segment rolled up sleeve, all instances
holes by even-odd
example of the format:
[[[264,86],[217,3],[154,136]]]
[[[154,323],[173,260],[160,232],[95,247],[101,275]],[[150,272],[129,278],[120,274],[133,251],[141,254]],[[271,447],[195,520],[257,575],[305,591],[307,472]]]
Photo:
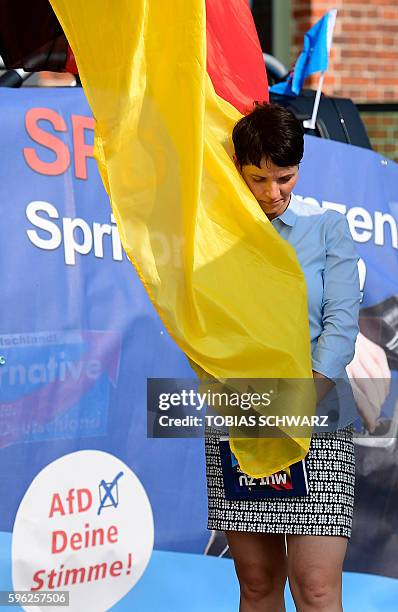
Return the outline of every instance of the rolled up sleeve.
[[[359,329],[358,324],[360,297],[359,277],[357,264],[358,257],[346,218],[342,215],[333,211],[328,211],[329,214],[325,224],[326,263],[324,273],[324,287],[322,309],[322,322],[323,330],[317,340],[317,344],[312,356],[312,369],[331,379],[336,379],[343,375],[345,368],[354,356],[355,342]]]

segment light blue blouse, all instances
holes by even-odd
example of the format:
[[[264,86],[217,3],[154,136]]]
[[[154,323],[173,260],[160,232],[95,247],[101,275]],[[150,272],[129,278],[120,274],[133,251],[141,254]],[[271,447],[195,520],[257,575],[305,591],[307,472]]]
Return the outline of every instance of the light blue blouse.
[[[282,238],[288,241],[295,250],[306,280],[311,344],[312,369],[335,381],[336,386],[319,406],[318,412],[324,414],[330,411],[331,417],[330,430],[342,427],[354,421],[357,416],[356,409],[345,368],[353,358],[356,338],[359,330],[358,323],[360,296],[359,278],[357,265],[358,257],[346,218],[341,214],[335,211],[304,203],[292,194],[288,208],[278,217],[271,222]]]

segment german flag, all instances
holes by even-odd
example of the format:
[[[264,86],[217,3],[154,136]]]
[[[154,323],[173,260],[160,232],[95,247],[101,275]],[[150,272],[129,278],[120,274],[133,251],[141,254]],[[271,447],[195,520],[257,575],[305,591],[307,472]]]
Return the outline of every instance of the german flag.
[[[254,100],[267,101],[267,84],[262,55],[249,9],[245,0],[170,0],[166,2],[153,0],[51,0],[52,6],[73,51],[80,78],[96,122],[95,154],[124,246],[164,324],[201,376],[215,379],[312,378],[305,280],[293,249],[275,231],[233,165],[231,131],[242,112],[251,108]],[[303,458],[308,451],[309,439],[287,437],[229,440],[242,470],[255,477],[268,476]],[[299,407],[302,414],[311,414],[314,408],[306,398]]]

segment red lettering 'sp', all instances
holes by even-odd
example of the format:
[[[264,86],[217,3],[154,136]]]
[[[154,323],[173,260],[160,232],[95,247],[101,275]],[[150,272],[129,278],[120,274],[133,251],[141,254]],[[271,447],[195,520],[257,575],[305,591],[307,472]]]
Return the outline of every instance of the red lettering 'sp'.
[[[78,115],[72,115],[74,151],[75,173],[76,178],[87,180],[88,173],[87,172],[87,158],[93,157],[93,146],[86,143],[85,140],[85,130],[94,130],[94,121],[93,117]]]
[[[30,137],[37,143],[51,150],[55,155],[55,160],[50,162],[40,159],[34,147],[25,147],[23,150],[24,158],[31,169],[41,174],[52,176],[63,174],[68,168],[70,164],[70,153],[67,145],[58,137],[39,126],[38,121],[43,120],[48,121],[56,131],[63,132],[67,132],[67,126],[62,116],[54,110],[43,107],[36,107],[28,110],[25,117],[25,123],[26,129]]]

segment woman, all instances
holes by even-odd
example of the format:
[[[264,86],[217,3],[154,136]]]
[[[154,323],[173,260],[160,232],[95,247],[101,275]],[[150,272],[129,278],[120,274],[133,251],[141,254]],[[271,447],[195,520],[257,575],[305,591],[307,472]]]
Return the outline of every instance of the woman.
[[[284,589],[287,577],[297,609],[301,612],[342,611],[341,583],[343,562],[351,533],[354,493],[355,467],[352,420],[342,411],[336,418],[339,428],[334,432],[313,434],[310,449],[306,459],[309,487],[309,496],[290,498],[271,498],[241,501],[225,499],[217,432],[208,430],[205,443],[208,490],[208,529],[225,530],[240,585],[240,612],[278,612],[284,610]],[[334,386],[337,380],[346,378],[345,368],[352,358],[358,329],[358,315],[360,296],[356,253],[345,217],[336,212],[305,204],[292,193],[298,179],[298,171],[304,148],[303,130],[300,123],[291,112],[275,104],[267,104],[256,108],[237,123],[233,131],[234,157],[235,164],[243,179],[277,232],[295,248],[307,285],[313,375],[323,387],[322,395]]]

